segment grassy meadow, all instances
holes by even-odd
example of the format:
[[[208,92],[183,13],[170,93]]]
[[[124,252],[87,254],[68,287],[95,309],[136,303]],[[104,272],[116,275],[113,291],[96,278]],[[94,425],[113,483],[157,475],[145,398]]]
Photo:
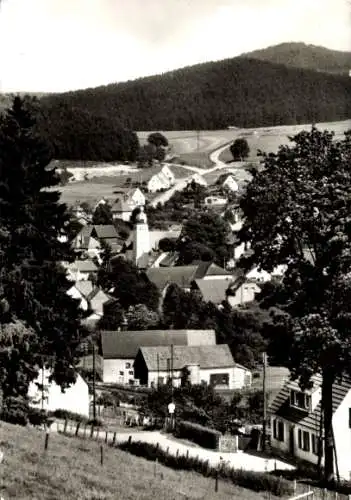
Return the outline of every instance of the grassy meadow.
[[[48,451],[44,451],[45,434],[39,430],[17,426],[1,422],[0,427],[1,436],[0,447],[4,454],[4,459],[1,468],[0,495],[6,499],[29,500],[124,500],[149,500],[153,498],[160,500],[185,500],[196,499],[211,500],[215,498],[219,500],[258,500],[264,496],[236,486],[228,482],[220,481],[218,494],[214,492],[214,480],[192,472],[172,470],[159,464],[157,468],[157,478],[154,477],[154,463],[108,446],[104,444],[104,462],[102,467],[100,460],[100,444],[94,441],[54,434],[50,435]]]

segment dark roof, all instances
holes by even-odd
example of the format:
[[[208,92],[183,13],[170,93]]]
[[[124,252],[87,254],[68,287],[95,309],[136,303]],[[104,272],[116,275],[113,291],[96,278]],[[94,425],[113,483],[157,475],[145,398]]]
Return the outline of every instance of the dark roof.
[[[102,352],[105,359],[131,358],[135,358],[138,351],[141,346],[157,346],[161,345],[170,346],[171,344],[178,345],[188,345],[188,339],[187,330],[148,330],[146,331],[101,331]]]
[[[195,278],[196,273],[198,266],[177,266],[175,267],[169,267],[151,268],[147,270],[146,275],[151,282],[154,283],[159,290],[163,290],[167,285],[172,283],[176,284],[180,287],[185,288],[190,288],[191,283]]]
[[[234,367],[235,363],[228,345],[223,344],[219,345],[193,346],[174,346],[173,353],[173,369],[179,370],[188,365],[195,364],[199,364],[201,368],[215,368]],[[144,359],[149,370],[154,371],[159,367],[159,370],[167,370],[167,360],[171,355],[170,347],[166,346],[156,346],[154,347],[141,347],[140,352]]]
[[[201,294],[204,301],[207,302],[211,302],[215,304],[219,304],[226,299],[226,292],[231,283],[231,280],[227,278],[228,279],[198,279],[194,281]]]
[[[298,382],[289,380],[283,387],[272,402],[269,408],[269,412],[293,423],[297,424],[313,431],[319,430],[318,429],[321,413],[321,403],[319,402],[315,409],[308,414],[290,406],[290,393],[291,389],[300,390]],[[334,382],[333,389],[333,414],[336,411],[348,393],[351,388],[351,379],[347,377],[343,377],[342,381]],[[321,375],[315,375],[312,377],[313,385],[312,392],[321,387],[322,381]]]
[[[94,225],[93,227],[98,238],[105,239],[109,238],[114,239],[118,238],[118,234],[114,226],[115,225],[109,224],[111,225]]]
[[[205,277],[212,276],[228,276],[230,273],[216,264],[212,262],[207,262],[201,261],[197,263],[197,269],[195,277],[195,279],[201,279]]]

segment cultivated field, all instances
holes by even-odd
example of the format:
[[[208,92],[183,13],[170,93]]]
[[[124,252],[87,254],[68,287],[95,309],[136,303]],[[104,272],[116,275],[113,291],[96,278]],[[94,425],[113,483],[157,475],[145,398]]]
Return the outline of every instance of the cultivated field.
[[[59,188],[61,195],[61,201],[71,206],[77,202],[86,202],[93,204],[97,202],[103,197],[108,201],[112,202],[118,197],[114,192],[117,188],[126,187],[128,182],[147,182],[155,173],[159,172],[160,167],[150,167],[152,168],[138,169],[134,168],[127,173],[110,175],[93,175],[91,179],[74,182],[71,182],[64,186]],[[176,178],[187,177],[190,173],[188,170],[179,166],[172,166],[170,167]],[[149,200],[153,198],[153,195],[148,195]]]
[[[200,161],[196,166],[209,166],[206,163],[207,154],[223,145],[232,141],[239,137],[245,137],[248,141],[251,153],[248,160],[253,161],[257,159],[256,154],[258,149],[268,152],[275,152],[280,145],[289,142],[288,137],[295,134],[304,129],[308,131],[311,127],[311,123],[305,125],[269,127],[242,129],[241,128],[209,131],[166,131],[162,132],[167,138],[171,146],[174,154],[178,155],[185,160],[188,157],[191,161],[191,155],[197,154]],[[336,137],[342,137],[344,131],[351,129],[351,119],[346,121],[323,123],[317,124],[318,128],[331,130],[335,131]],[[141,142],[145,141],[150,132],[138,132],[138,137]],[[232,159],[229,151],[229,155],[224,152],[220,159],[224,161]]]
[[[158,477],[154,478],[154,463],[104,445],[104,462],[102,467],[100,461],[100,444],[92,441],[52,434],[50,438],[48,451],[44,451],[44,435],[41,431],[15,426],[1,422],[0,426],[1,436],[0,447],[4,454],[4,460],[1,466],[1,488],[0,495],[6,499],[29,500],[147,500],[154,498],[161,500],[182,500],[186,499],[221,500],[257,500],[265,496],[237,487],[221,480],[218,493],[214,493],[214,480],[206,478],[199,474],[183,471],[175,471],[158,464]]]

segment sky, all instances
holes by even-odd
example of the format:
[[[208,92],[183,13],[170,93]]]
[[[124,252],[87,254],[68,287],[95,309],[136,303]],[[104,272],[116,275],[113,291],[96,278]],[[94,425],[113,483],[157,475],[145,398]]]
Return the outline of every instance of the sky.
[[[289,41],[303,42],[339,50],[351,50],[350,14],[351,0],[0,0],[0,91],[7,92],[58,92],[119,82],[159,73],[202,62],[211,61],[234,57],[242,53]]]

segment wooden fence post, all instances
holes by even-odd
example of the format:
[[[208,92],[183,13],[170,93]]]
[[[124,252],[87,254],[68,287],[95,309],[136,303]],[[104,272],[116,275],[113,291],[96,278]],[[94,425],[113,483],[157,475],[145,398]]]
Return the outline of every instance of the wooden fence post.
[[[78,422],[76,427],[75,436],[78,436],[79,430],[81,423],[82,422]]]
[[[116,436],[117,436],[115,431],[113,435],[112,446],[115,446],[116,442]]]
[[[179,455],[179,449],[177,449],[176,454],[177,459]]]
[[[188,460],[189,456],[189,449],[187,449],[186,457]]]
[[[154,477],[158,476],[157,475],[157,470],[158,458],[156,458],[154,464]]]
[[[49,434],[50,433],[46,432],[45,441],[44,448],[45,452],[48,448],[49,440]]]
[[[215,479],[215,492],[218,492],[218,483],[219,475],[218,470],[216,470]]]
[[[108,432],[106,429],[105,443],[108,443]]]
[[[86,430],[87,426],[85,423],[84,428],[84,438],[86,438]]]
[[[64,427],[64,432],[63,430],[64,434],[66,434],[67,430],[67,426],[68,422],[66,418],[65,420]]]
[[[90,438],[94,437],[93,436],[94,429],[94,425],[92,423],[91,427]]]

